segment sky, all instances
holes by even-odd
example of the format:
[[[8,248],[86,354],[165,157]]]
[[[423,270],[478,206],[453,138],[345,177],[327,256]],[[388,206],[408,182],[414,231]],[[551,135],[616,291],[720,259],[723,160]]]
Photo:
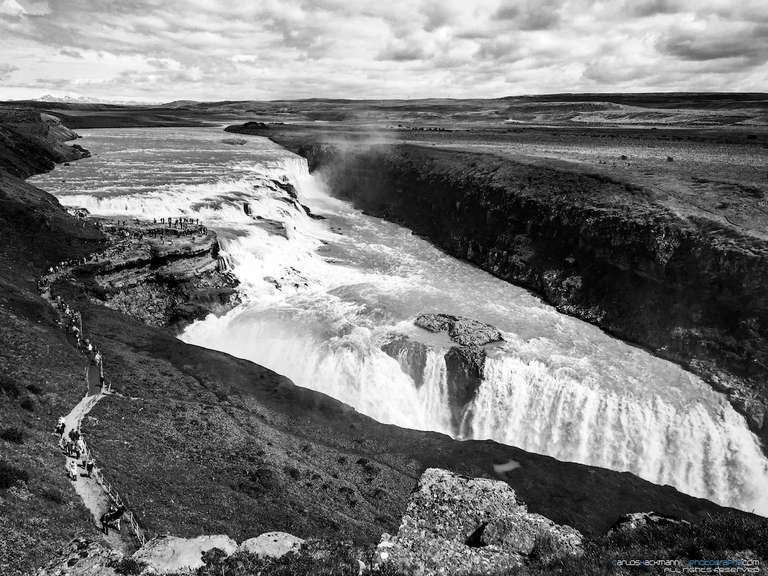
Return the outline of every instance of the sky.
[[[768,91],[768,0],[0,0],[0,99],[37,98],[47,94],[91,99],[157,102],[185,99],[203,100],[290,99],[314,97],[347,98],[499,97],[511,95],[564,92],[735,91]]]

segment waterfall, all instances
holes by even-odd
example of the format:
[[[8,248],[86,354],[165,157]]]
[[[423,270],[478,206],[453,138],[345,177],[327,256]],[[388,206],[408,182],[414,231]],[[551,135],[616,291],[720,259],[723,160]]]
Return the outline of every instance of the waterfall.
[[[763,513],[768,512],[768,464],[755,437],[747,428],[742,417],[724,400],[716,408],[694,401],[678,406],[659,397],[609,391],[592,382],[577,381],[567,372],[549,370],[543,363],[535,361],[526,362],[515,356],[489,357],[485,367],[485,376],[477,395],[468,410],[464,433],[474,438],[489,438],[533,452],[549,455],[558,459],[631,472],[657,484],[669,484],[688,494],[706,498],[722,504]]]
[[[336,319],[299,310],[253,307],[235,310],[219,318],[211,317],[206,321],[189,326],[183,335],[185,341],[193,343],[205,342],[206,346],[246,358],[286,376],[299,385],[325,393],[380,421],[410,428],[448,432],[449,413],[444,397],[445,366],[440,364],[438,353],[428,364],[429,379],[418,389],[412,378],[403,372],[398,362],[380,350],[381,334],[375,329],[348,325],[343,318],[350,312],[330,306],[326,314],[336,314]]]
[[[225,266],[239,278],[243,303],[222,317],[211,316],[188,327],[180,339],[254,361],[291,378],[298,385],[329,394],[380,421],[406,427],[450,433],[459,438],[490,439],[557,458],[622,471],[727,505],[768,515],[768,464],[758,441],[724,397],[681,368],[614,339],[594,327],[558,313],[523,290],[450,257],[400,226],[368,216],[328,194],[308,170],[306,161],[254,136],[241,148],[220,143],[221,132],[213,127],[167,130],[85,131],[84,145],[98,154],[68,167],[64,180],[58,170],[33,179],[56,195],[64,205],[83,207],[101,216],[156,218],[185,216],[197,218],[217,232]],[[460,429],[455,428],[457,406],[450,406],[445,351],[454,343],[413,327],[415,315],[430,311],[460,314],[493,324],[504,332],[505,342],[488,357],[477,394],[464,409]],[[310,217],[301,204],[328,218],[322,221]],[[408,340],[392,347],[393,338]]]

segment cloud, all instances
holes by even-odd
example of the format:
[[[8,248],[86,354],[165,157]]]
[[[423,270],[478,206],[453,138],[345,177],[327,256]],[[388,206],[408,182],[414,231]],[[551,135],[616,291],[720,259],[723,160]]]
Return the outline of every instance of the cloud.
[[[757,0],[477,0],[267,0],[237,3],[226,0],[0,0],[0,35],[3,39],[0,97],[17,94],[32,97],[53,89],[101,98],[202,99],[266,99],[312,97],[490,97],[533,92],[637,90],[764,90],[768,83],[768,2]]]
[[[81,53],[77,50],[63,48],[59,52],[61,55],[66,56],[70,58],[82,59],[83,57]]]
[[[659,51],[685,61],[706,61],[723,59],[738,60],[751,65],[761,64],[768,61],[768,24],[760,26],[740,23],[732,24],[727,22],[709,21],[702,28],[685,30],[673,29],[667,32],[660,40],[658,44]]]
[[[0,81],[5,81],[10,78],[11,74],[18,70],[18,67],[13,65],[0,63]]]
[[[495,13],[495,17],[501,20],[510,22],[517,28],[521,30],[544,30],[554,28],[560,23],[561,17],[560,13],[561,5],[555,0],[524,0],[520,1],[506,0]]]

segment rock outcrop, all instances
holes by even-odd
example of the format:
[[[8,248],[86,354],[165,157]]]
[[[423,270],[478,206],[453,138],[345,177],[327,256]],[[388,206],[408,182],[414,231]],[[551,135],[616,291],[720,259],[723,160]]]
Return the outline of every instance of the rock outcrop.
[[[80,277],[88,279],[84,284],[94,298],[151,326],[180,329],[190,322],[204,317],[210,313],[223,313],[238,303],[237,280],[223,270],[219,257],[219,246],[216,234],[208,230],[193,234],[174,235],[167,229],[162,241],[154,233],[150,235],[151,223],[133,224],[120,227],[104,225],[105,232],[113,237],[112,245],[103,253],[79,267],[77,271]]]
[[[381,349],[389,356],[398,361],[402,370],[411,377],[417,388],[421,388],[424,383],[424,374],[427,363],[427,358],[429,351],[429,347],[423,343],[415,341],[404,335],[396,334],[392,334],[390,339],[381,345]]]
[[[445,314],[422,314],[417,317],[415,324],[424,329],[434,332],[447,332],[451,339],[461,346],[479,347],[492,343],[502,341],[502,336],[499,330],[488,324],[473,319]]]
[[[208,555],[229,556],[236,552],[243,552],[262,558],[278,559],[289,553],[300,551],[305,541],[288,533],[280,532],[270,532],[244,541],[239,545],[227,535],[205,535],[189,538],[170,536],[154,538],[130,555],[111,549],[104,543],[82,538],[74,539],[58,553],[55,559],[36,571],[34,576],[112,576],[122,574],[169,574],[188,573],[204,566]]]
[[[489,574],[509,569],[523,564],[528,556],[544,549],[551,559],[582,553],[582,535],[572,527],[556,524],[544,516],[529,513],[525,505],[518,502],[514,491],[506,483],[482,478],[466,478],[437,468],[425,471],[410,499],[396,536],[384,535],[377,549],[379,562],[391,563],[406,573],[426,576],[437,575]]]
[[[651,511],[652,512],[638,512],[622,515],[608,531],[609,535],[613,533],[630,532],[648,526],[652,526],[661,527],[673,525],[690,525],[690,522],[672,516]]]
[[[254,538],[247,539],[240,544],[238,550],[261,557],[268,558],[279,558],[291,552],[298,552],[304,544],[304,540],[286,532],[268,532]]]
[[[123,554],[110,548],[102,542],[81,538],[76,538],[60,551],[57,557],[35,572],[35,576],[119,576],[114,567],[123,559]]]
[[[133,555],[133,559],[146,565],[150,572],[158,574],[166,574],[198,568],[204,565],[203,558],[204,553],[215,548],[222,550],[226,555],[230,555],[237,550],[237,543],[228,536],[224,535],[204,535],[193,538],[181,538],[173,536],[161,537],[148,542]]]
[[[455,434],[462,434],[461,426],[466,409],[474,398],[483,379],[486,356],[484,346],[502,341],[502,336],[499,330],[490,325],[473,319],[445,314],[429,314],[420,314],[415,321],[416,325],[432,333],[445,332],[457,346],[451,346],[444,355],[446,370],[447,399],[451,412],[452,429]],[[399,362],[404,372],[409,374],[419,389],[424,383],[424,376],[429,350],[428,346],[402,335],[392,335],[391,339],[380,346],[383,351]]]
[[[25,178],[35,174],[51,170],[56,163],[72,161],[87,157],[91,154],[79,145],[68,145],[64,143],[78,138],[77,134],[62,124],[59,119],[51,115],[30,110],[16,109],[0,109],[0,169],[14,176]]]

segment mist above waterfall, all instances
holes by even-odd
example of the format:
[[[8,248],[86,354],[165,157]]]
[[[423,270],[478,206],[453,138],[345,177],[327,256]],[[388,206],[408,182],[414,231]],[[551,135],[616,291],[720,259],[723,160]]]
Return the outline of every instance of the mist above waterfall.
[[[97,155],[68,169],[66,183],[47,175],[36,179],[66,205],[85,207],[95,214],[133,216],[143,218],[187,216],[200,219],[219,233],[222,257],[242,282],[243,304],[222,317],[210,317],[189,327],[180,338],[257,362],[291,378],[297,384],[327,393],[382,422],[448,433],[460,438],[488,438],[561,459],[632,472],[648,480],[729,505],[767,514],[768,463],[754,435],[725,399],[695,376],[676,366],[608,336],[597,328],[557,312],[527,292],[450,257],[400,226],[366,215],[330,195],[308,171],[305,161],[258,137],[248,137],[246,145],[234,147],[219,143],[220,133],[213,129],[176,129],[166,132],[156,130],[84,131],[84,144]],[[488,352],[483,379],[459,426],[452,425],[444,355],[452,342],[414,327],[413,319],[423,311],[458,314],[490,323],[502,331],[505,341]],[[405,355],[391,357],[381,348],[398,335],[425,346],[418,364]],[[298,202],[281,185],[287,182],[297,187]],[[302,204],[326,219],[313,219]]]

